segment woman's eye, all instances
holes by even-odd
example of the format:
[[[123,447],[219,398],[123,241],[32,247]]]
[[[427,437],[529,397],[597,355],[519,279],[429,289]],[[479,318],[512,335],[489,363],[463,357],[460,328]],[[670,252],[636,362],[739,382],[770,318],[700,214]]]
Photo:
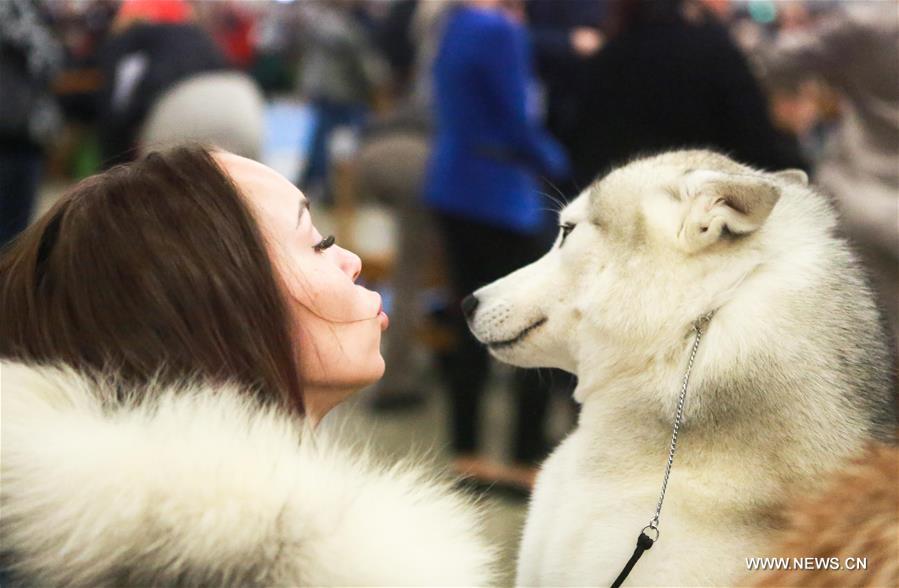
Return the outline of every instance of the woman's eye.
[[[316,252],[320,252],[330,247],[335,244],[335,238],[332,234],[319,242],[312,247]]]
[[[565,240],[575,227],[576,224],[566,223],[560,225],[561,237],[560,248],[564,244]]]

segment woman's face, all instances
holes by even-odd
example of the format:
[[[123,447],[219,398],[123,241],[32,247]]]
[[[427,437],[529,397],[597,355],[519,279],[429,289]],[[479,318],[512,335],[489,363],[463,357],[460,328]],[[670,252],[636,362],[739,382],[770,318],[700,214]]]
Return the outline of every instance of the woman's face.
[[[356,390],[378,380],[383,374],[385,366],[380,353],[380,334],[387,328],[388,319],[382,308],[379,294],[355,284],[362,267],[358,255],[329,242],[314,226],[306,199],[300,191],[282,176],[258,162],[221,151],[215,156],[248,200],[266,237],[275,266],[286,286],[296,321],[294,328],[307,411],[316,419]]]

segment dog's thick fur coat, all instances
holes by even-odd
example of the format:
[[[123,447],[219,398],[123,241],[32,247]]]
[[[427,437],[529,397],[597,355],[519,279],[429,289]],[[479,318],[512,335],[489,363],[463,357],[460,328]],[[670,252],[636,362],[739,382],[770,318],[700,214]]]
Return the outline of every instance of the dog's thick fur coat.
[[[765,174],[708,151],[678,151],[635,161],[598,180],[560,213],[562,233],[545,257],[477,291],[478,308],[470,319],[471,330],[501,360],[524,367],[558,367],[579,376],[575,398],[584,404],[577,427],[542,467],[530,508],[518,563],[518,584],[540,586],[609,585],[631,555],[640,529],[649,522],[658,499],[677,400],[694,337],[691,326],[703,314],[714,312],[696,356],[674,465],[661,518],[659,541],[643,556],[628,579],[628,585],[728,586],[746,574],[746,558],[766,555],[773,532],[782,526],[781,507],[795,494],[817,492],[831,472],[859,453],[871,439],[890,440],[896,430],[890,355],[873,300],[854,255],[836,233],[837,217],[825,199],[807,185],[807,177],[799,170]]]
[[[411,466],[383,467],[365,457],[354,456],[275,410],[262,408],[232,388],[194,384],[177,389],[134,391],[130,400],[118,400],[114,384],[102,385],[66,370],[40,369],[5,362],[2,366],[2,513],[0,531],[6,566],[32,586],[222,586],[483,585],[491,582],[493,553],[480,536],[477,510],[468,501],[452,494],[445,484],[428,478]]]

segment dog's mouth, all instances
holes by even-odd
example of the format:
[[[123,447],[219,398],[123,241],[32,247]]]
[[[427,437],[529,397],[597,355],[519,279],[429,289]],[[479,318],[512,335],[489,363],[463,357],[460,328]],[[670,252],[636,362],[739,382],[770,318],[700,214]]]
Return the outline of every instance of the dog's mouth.
[[[500,349],[510,347],[522,341],[533,331],[543,325],[547,320],[546,316],[531,324],[520,332],[514,337],[506,340],[485,342],[487,346],[493,349]]]

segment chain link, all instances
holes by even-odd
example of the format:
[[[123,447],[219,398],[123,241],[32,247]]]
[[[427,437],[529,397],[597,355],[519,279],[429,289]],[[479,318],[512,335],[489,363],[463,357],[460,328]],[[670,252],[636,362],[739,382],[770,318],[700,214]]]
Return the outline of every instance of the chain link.
[[[682,387],[678,400],[665,472],[659,498],[654,515],[647,527],[655,531],[658,539],[660,514],[665,496],[677,446],[679,430],[682,421],[689,380],[698,348],[703,334],[703,328],[711,319],[714,312],[710,312],[695,320],[692,327],[696,334],[694,342],[683,378]]]

